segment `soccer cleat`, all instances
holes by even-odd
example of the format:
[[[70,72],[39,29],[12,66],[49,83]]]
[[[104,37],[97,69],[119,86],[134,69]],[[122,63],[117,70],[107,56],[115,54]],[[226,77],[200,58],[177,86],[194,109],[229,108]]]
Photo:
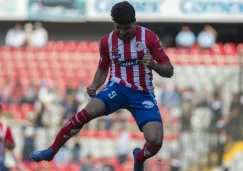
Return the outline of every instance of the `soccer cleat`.
[[[136,147],[133,151],[134,161],[134,170],[132,171],[144,171],[144,167],[142,163],[142,165],[140,165],[136,162],[136,158],[137,154],[141,151],[141,149],[137,147],[137,149]]]
[[[30,154],[30,157],[33,161],[38,162],[45,160],[46,161],[51,161],[54,157],[55,156],[52,149],[50,148],[40,151],[35,151]]]

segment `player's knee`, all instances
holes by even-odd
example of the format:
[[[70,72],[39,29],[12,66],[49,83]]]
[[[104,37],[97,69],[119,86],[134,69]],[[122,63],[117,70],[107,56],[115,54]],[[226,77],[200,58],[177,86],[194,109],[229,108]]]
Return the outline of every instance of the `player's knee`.
[[[146,141],[150,144],[157,147],[161,147],[163,143],[163,125],[162,127],[161,123],[155,122],[151,122],[145,125],[143,130]]]
[[[149,135],[147,139],[147,142],[152,145],[158,147],[160,147],[161,149],[163,142],[163,136],[158,136],[155,134],[151,135]]]
[[[158,147],[162,147],[163,141],[163,130],[161,129],[157,129],[153,131],[149,133],[150,132],[146,133],[145,137],[147,142],[152,145]]]
[[[90,102],[89,102],[85,108],[72,117],[70,120],[74,126],[75,128],[79,128],[80,129],[86,124],[93,119],[99,117],[103,115],[105,111],[105,105],[101,100],[93,98]]]

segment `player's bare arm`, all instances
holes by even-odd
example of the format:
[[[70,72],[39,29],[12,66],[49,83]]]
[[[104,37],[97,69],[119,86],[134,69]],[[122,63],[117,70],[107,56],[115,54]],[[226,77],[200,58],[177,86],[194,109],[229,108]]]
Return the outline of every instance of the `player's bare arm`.
[[[92,85],[94,87],[97,89],[99,89],[105,82],[108,75],[108,72],[109,68],[103,68],[105,69],[98,68],[95,74],[94,79]]]
[[[103,68],[105,69],[98,68],[95,74],[93,82],[88,88],[87,86],[87,92],[90,97],[92,97],[96,95],[96,90],[100,88],[105,82],[108,75],[109,68]]]
[[[147,48],[147,52],[143,58],[143,64],[147,67],[153,70],[159,74],[160,76],[169,78],[173,76],[174,72],[174,69],[172,65],[169,61],[163,64],[156,63],[153,59],[153,58],[150,53],[148,49]]]
[[[152,69],[157,72],[160,76],[170,78],[173,76],[174,72],[174,70],[172,64],[169,62],[164,63],[166,64],[159,64],[154,62],[154,64],[153,64],[151,69]]]

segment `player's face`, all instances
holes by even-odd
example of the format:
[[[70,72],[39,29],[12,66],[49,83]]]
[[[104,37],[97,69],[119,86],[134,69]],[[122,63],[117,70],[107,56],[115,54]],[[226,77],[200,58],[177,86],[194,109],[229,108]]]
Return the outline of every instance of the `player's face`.
[[[134,23],[126,24],[127,25],[122,25],[115,23],[115,31],[117,32],[118,36],[121,40],[126,40],[131,38],[135,32],[135,27],[136,29],[135,21]]]

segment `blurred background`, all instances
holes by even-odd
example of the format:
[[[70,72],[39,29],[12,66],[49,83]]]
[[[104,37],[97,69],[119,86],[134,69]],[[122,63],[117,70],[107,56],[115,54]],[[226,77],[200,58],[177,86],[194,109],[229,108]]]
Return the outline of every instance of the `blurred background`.
[[[44,149],[50,145],[54,139],[57,132],[65,121],[86,105],[89,99],[86,93],[86,86],[91,83],[99,61],[98,45],[101,38],[114,29],[110,17],[110,8],[119,0],[0,0],[0,99],[3,109],[1,113],[1,121],[6,123],[11,127],[16,145],[14,151],[17,161],[7,150],[5,164],[11,171],[52,171],[56,170],[83,171],[131,171],[133,167],[132,149],[137,146],[141,147],[144,143],[143,135],[139,131],[133,118],[127,110],[119,110],[115,114],[97,119],[86,125],[78,135],[72,138],[58,153],[52,162],[32,163],[29,157],[31,151]],[[137,20],[139,25],[147,27],[155,32],[161,39],[166,52],[175,68],[175,75],[170,79],[162,78],[155,74],[154,78],[155,92],[163,120],[165,133],[163,148],[157,155],[146,162],[147,171],[243,171],[243,98],[242,94],[243,82],[243,0],[131,0],[137,11]]]

